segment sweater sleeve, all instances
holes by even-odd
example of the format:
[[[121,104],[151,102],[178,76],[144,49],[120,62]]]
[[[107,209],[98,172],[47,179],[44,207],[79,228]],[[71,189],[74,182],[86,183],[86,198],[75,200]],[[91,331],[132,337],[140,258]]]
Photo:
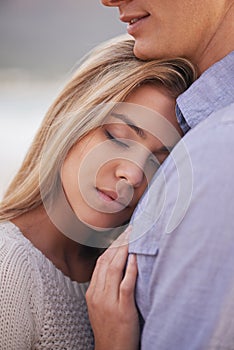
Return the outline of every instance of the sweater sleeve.
[[[16,242],[8,242],[0,239],[0,350],[22,350],[32,349],[33,345],[38,338],[41,325],[41,309],[42,301],[40,284],[33,261],[29,257],[30,255],[24,247]]]

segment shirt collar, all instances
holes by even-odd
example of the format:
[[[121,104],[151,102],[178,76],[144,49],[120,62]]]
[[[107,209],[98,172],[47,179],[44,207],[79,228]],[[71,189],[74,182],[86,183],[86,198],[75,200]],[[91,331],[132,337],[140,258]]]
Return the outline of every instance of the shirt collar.
[[[206,70],[186,91],[177,98],[176,112],[178,121],[185,134],[190,128],[194,127],[199,123],[205,119],[213,112],[225,107],[233,102],[234,102],[234,50],[232,52]]]

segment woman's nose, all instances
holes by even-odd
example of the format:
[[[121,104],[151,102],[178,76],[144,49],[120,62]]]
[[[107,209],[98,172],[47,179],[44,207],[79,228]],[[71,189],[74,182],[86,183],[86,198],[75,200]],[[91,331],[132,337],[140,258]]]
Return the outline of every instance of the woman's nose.
[[[125,180],[131,185],[135,188],[139,187],[143,182],[144,178],[144,169],[143,169],[138,165],[131,161],[126,161],[128,160],[121,162],[121,164],[119,164],[116,170],[116,175],[119,179],[123,179]]]

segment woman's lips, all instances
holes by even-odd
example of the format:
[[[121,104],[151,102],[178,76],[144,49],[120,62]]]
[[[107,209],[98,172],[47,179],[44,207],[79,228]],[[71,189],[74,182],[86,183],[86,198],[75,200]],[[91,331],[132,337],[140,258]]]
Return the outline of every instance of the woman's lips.
[[[119,205],[123,208],[127,207],[128,206],[124,203],[127,202],[125,199],[118,198],[118,194],[116,192],[107,190],[102,190],[97,188],[98,196],[106,202],[113,203],[115,203]]]
[[[103,190],[97,189],[97,190],[99,194],[105,201],[110,202],[115,201],[118,197],[117,193],[115,192]]]

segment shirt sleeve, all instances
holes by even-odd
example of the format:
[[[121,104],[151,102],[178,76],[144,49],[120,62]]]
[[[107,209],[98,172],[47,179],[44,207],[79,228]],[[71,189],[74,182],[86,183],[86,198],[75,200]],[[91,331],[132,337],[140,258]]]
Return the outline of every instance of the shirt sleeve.
[[[30,263],[26,253],[21,247],[14,244],[9,248],[9,244],[5,244],[0,240],[0,313],[0,350],[22,350],[32,349],[34,342],[38,335],[39,327],[39,309],[38,304],[40,303],[38,290],[34,282],[33,273],[33,267]]]
[[[178,213],[184,202],[178,202],[178,178],[178,174],[169,163],[165,168],[166,186],[166,197],[162,214],[145,235],[145,242],[151,237],[158,237],[157,242],[148,241],[149,251],[138,242],[135,250],[138,254],[137,258],[139,273],[136,296],[138,305],[144,321],[141,343],[141,350],[196,350],[233,349],[234,339],[234,191],[234,114],[232,109],[227,112],[214,115],[186,135],[184,139],[188,152],[192,168],[192,186],[187,194],[189,199],[187,208],[182,218],[172,225],[170,223],[173,215],[173,211]],[[179,146],[175,151],[177,155],[177,167],[185,168],[186,159],[179,152]],[[180,186],[187,182],[186,171],[182,172],[179,180]],[[155,201],[160,200],[160,192],[155,181],[154,185],[156,194]],[[156,209],[146,207],[147,216]],[[157,248],[153,252],[152,245],[157,243]],[[172,231],[167,227],[173,227]]]

